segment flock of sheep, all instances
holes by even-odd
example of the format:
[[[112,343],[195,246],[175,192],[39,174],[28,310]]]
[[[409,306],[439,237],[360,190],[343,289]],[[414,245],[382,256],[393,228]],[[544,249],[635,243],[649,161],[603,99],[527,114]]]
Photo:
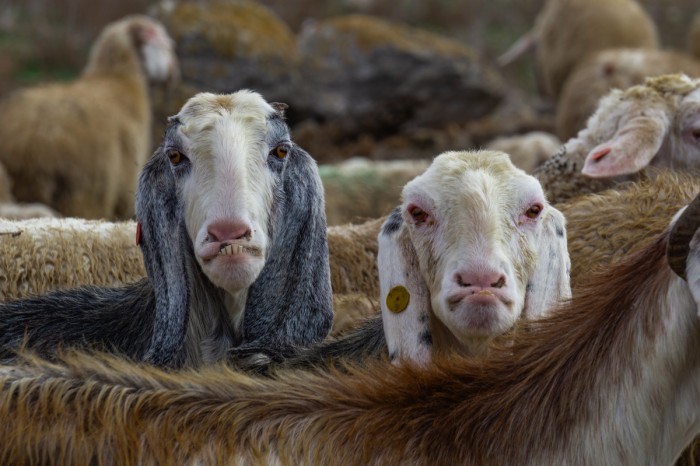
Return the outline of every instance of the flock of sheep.
[[[700,14],[689,37],[688,55],[659,49],[655,26],[635,0],[548,0],[531,33],[500,59],[504,65],[533,43],[543,93],[556,100],[557,135],[539,133],[496,139],[481,150],[455,150],[426,161],[375,162],[356,160],[322,167],[293,139],[285,120],[286,106],[248,90],[192,96],[168,122],[163,140],[151,156],[149,86],[177,79],[177,59],[173,42],[158,21],[137,14],[108,25],[94,44],[83,74],[73,82],[21,90],[0,103],[5,118],[0,129],[0,371],[0,464],[666,464],[695,458],[688,448],[700,433],[700,320],[700,178],[696,173],[700,145]],[[372,193],[355,185],[369,177],[375,179]]]

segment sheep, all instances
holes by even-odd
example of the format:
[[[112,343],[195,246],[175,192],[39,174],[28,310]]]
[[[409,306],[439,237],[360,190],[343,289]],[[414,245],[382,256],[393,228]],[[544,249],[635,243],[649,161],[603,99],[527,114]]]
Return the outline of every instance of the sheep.
[[[565,83],[556,107],[556,117],[555,121],[557,135],[563,140],[567,140],[575,136],[585,125],[587,120],[594,112],[601,97],[613,89],[626,89],[634,85],[642,84],[647,77],[683,73],[691,77],[700,78],[700,62],[682,53],[666,50],[634,49],[610,49],[594,54],[577,66]]]
[[[562,146],[562,142],[554,135],[543,131],[534,131],[520,135],[503,136],[493,139],[484,146],[484,150],[498,151],[508,153],[514,165],[529,173],[544,162]]]
[[[548,200],[556,204],[581,194],[598,191],[614,186],[620,182],[638,177],[637,173],[648,165],[683,170],[691,169],[696,165],[700,127],[700,79],[691,79],[684,75],[666,75],[645,80],[643,85],[634,86],[626,90],[613,90],[601,100],[596,111],[589,119],[586,128],[580,131],[576,138],[569,140],[560,151],[532,173],[542,183]]]
[[[135,241],[136,227],[135,222],[110,222],[72,218],[61,219],[44,218],[22,221],[0,220],[0,302],[46,293],[54,290],[89,285],[118,287],[138,281],[146,276],[141,252]]]
[[[52,355],[56,346],[107,347],[132,358],[166,366],[197,366],[228,358],[239,361],[242,367],[263,367],[267,360],[283,357],[285,348],[306,345],[326,337],[332,322],[330,276],[322,186],[315,162],[305,151],[291,142],[282,104],[269,104],[257,93],[244,90],[229,95],[197,94],[171,119],[163,142],[141,171],[136,199],[137,233],[148,277],[120,288],[81,288],[0,304],[0,358],[13,358],[16,345],[23,344]]]
[[[319,170],[324,187],[328,225],[337,225],[375,218],[388,214],[398,203],[401,190],[406,183],[426,170],[431,160],[380,160],[374,161],[359,157],[355,157],[339,163],[320,165]]]
[[[548,0],[536,18],[533,30],[515,43],[513,47],[499,58],[499,62],[503,67],[534,46],[535,50],[535,64],[541,92],[546,96],[557,99],[565,82],[578,63],[593,53],[604,49],[624,47],[647,48],[658,48],[658,35],[655,25],[644,9],[635,0]]]
[[[455,351],[471,355],[481,354],[491,339],[512,327],[519,318],[532,318],[558,301],[569,297],[569,257],[567,253],[564,218],[556,209],[547,204],[538,183],[511,163],[507,154],[487,151],[471,152],[447,152],[436,157],[427,171],[407,184],[402,191],[403,202],[386,219],[378,236],[377,262],[381,316],[341,340],[322,343],[285,361],[288,366],[303,366],[339,356],[355,357],[387,352],[392,360],[429,364],[435,354]]]
[[[3,143],[0,159],[12,179],[12,193],[18,202],[40,202],[67,216],[121,219],[133,217],[133,199],[138,173],[152,149],[150,138],[151,114],[148,91],[149,82],[159,82],[174,79],[177,75],[177,62],[172,42],[161,24],[145,16],[133,15],[107,25],[95,42],[81,76],[72,82],[48,84],[18,91],[0,103],[0,113],[5,116],[0,127],[0,139]]]
[[[171,373],[113,358],[71,354],[57,365],[29,356],[18,365],[0,367],[1,460],[8,465],[50,460],[54,464],[88,464],[104,461],[122,464],[312,464],[345,465],[409,464],[416,465],[453,464],[475,465],[496,464],[671,464],[700,430],[698,361],[700,296],[700,246],[696,240],[700,219],[700,198],[695,199],[662,234],[641,250],[593,278],[549,317],[526,322],[478,361],[458,356],[437,360],[428,368],[377,361],[335,372],[282,371],[273,378],[259,378],[221,367]]]

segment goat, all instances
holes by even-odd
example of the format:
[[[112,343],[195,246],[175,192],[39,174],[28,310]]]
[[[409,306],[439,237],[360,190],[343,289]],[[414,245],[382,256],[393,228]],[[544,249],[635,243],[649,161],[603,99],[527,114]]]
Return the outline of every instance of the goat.
[[[697,400],[700,395],[700,245],[696,240],[700,223],[700,196],[671,221],[671,226],[647,247],[593,278],[549,317],[525,322],[479,362],[458,356],[438,360],[427,368],[374,361],[363,367],[346,367],[346,372],[282,371],[273,378],[257,378],[217,366],[174,374],[112,358],[69,354],[59,365],[31,358],[16,366],[0,367],[0,436],[0,460],[7,465],[49,460],[52,464],[116,463],[121,464],[323,464],[327,465],[434,464],[492,465],[503,464],[671,464],[700,430]]]
[[[546,202],[540,186],[535,179],[513,165],[505,153],[480,151],[476,152],[448,152],[437,156],[427,170],[404,187],[402,194],[403,203],[389,215],[378,236],[379,297],[381,316],[341,340],[325,342],[285,361],[288,366],[302,366],[341,356],[359,358],[388,351],[391,359],[428,364],[434,353],[458,351],[470,355],[482,354],[491,338],[511,328],[519,318],[535,318],[559,300],[570,297],[569,277],[570,263],[566,245],[565,222],[562,214]]]
[[[229,357],[251,365],[263,364],[268,357],[279,358],[287,347],[307,345],[325,338],[332,324],[330,276],[322,186],[314,159],[291,141],[281,104],[269,104],[258,94],[244,90],[229,95],[197,94],[170,121],[163,143],[141,171],[136,202],[136,211],[147,278],[120,288],[86,287],[0,304],[0,357],[10,358],[21,342],[46,353],[58,346],[102,345],[136,359],[142,359],[159,365],[196,366]]]

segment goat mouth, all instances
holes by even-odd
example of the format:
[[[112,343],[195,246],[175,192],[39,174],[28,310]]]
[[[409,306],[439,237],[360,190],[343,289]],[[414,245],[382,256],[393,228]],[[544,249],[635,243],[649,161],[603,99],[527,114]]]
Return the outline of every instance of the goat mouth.
[[[475,293],[465,292],[455,293],[447,298],[447,302],[450,308],[453,309],[460,304],[467,301],[473,304],[495,304],[499,302],[503,304],[507,307],[512,307],[513,301],[497,293],[495,293],[489,290],[481,290]]]
[[[219,249],[218,254],[220,256],[231,256],[245,253],[254,256],[261,256],[261,252],[258,248],[254,247],[246,246],[239,244],[232,244],[222,244]]]

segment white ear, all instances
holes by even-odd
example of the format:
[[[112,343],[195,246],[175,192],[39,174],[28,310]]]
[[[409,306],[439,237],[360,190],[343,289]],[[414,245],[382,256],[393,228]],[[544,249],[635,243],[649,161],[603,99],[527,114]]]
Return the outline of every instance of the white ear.
[[[669,124],[667,115],[659,110],[649,110],[643,115],[631,119],[615,133],[611,139],[593,148],[587,156],[581,174],[594,178],[603,178],[635,173],[649,165],[661,147],[666,135]]]
[[[378,255],[377,259],[380,287],[380,303],[385,337],[390,357],[395,361],[410,361],[421,366],[426,366],[431,362],[432,346],[432,338],[430,328],[430,294],[419,269],[418,258],[398,208],[396,209],[385,222],[378,236]]]
[[[558,302],[571,297],[570,278],[570,259],[568,254],[565,221],[563,214],[551,206],[542,219],[540,235],[537,241],[538,246],[537,255],[537,265],[527,284],[525,306],[522,316],[529,320],[544,315]]]

